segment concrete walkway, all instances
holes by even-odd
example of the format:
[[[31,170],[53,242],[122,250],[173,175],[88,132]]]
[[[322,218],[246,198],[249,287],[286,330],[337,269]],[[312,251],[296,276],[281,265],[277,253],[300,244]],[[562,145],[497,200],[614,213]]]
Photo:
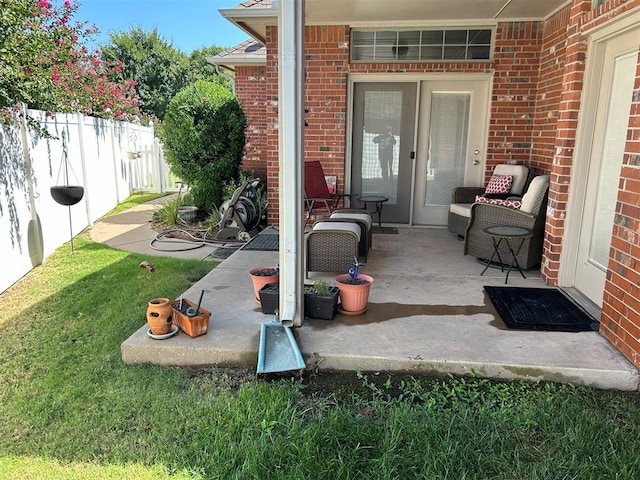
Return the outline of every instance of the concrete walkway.
[[[333,321],[307,319],[294,333],[308,368],[374,371],[382,370],[437,374],[467,374],[474,371],[483,376],[496,379],[522,378],[563,382],[608,389],[637,390],[640,382],[638,371],[612,345],[596,332],[567,333],[513,330],[507,330],[483,292],[483,285],[504,285],[504,274],[491,268],[481,277],[482,267],[475,259],[462,255],[462,243],[444,229],[398,228],[398,234],[375,234],[367,265],[360,270],[374,277],[367,313],[359,316],[337,315]],[[146,333],[148,327],[144,325],[121,345],[124,363],[152,363],[166,365],[187,365],[256,366],[261,324],[272,320],[272,316],[263,314],[253,295],[249,269],[278,262],[278,252],[246,251],[237,251],[184,293],[184,297],[196,302],[204,289],[202,306],[212,312],[208,334],[193,339],[181,332],[168,340],[153,340]],[[92,237],[117,248],[148,254],[145,244],[156,234],[143,222],[145,206],[113,217],[106,225],[95,225]],[[525,280],[517,272],[509,277],[509,286],[544,287],[537,271],[529,271]],[[311,278],[333,279],[334,275],[315,275]],[[203,249],[194,258],[202,258],[210,253]],[[195,253],[176,252],[176,256],[184,257]],[[274,234],[276,230],[266,230],[263,234]]]

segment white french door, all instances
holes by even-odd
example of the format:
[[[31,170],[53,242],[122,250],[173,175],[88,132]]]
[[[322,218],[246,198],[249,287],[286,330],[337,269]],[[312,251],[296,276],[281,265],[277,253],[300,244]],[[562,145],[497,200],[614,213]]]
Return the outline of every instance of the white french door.
[[[597,305],[601,307],[606,278],[621,168],[627,135],[629,115],[637,64],[639,31],[637,29],[607,40],[604,44],[600,59],[595,59],[592,68],[598,68],[602,75],[592,75],[591,79],[599,84],[599,91],[595,113],[589,134],[582,137],[591,139],[589,158],[588,177],[583,199],[581,228],[579,238],[575,276],[575,287]],[[601,60],[601,68],[596,61]]]
[[[472,81],[462,79],[443,81],[421,81],[417,153],[416,157],[415,184],[412,220],[413,225],[446,225],[452,190],[458,186],[482,186],[485,158],[487,129],[486,124],[488,108],[488,82],[479,80]]]
[[[486,146],[489,84],[487,79],[470,79],[461,76],[445,80],[417,79],[413,81],[393,82],[354,81],[353,102],[351,167],[351,193],[355,195],[383,195],[389,199],[383,206],[382,221],[388,223],[445,226],[453,188],[463,185],[477,186],[482,184]]]

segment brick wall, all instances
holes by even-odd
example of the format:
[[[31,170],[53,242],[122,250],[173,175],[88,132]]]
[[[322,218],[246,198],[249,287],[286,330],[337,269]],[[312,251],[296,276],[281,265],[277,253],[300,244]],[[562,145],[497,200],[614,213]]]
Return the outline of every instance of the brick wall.
[[[251,173],[266,182],[266,130],[267,126],[266,107],[266,88],[265,67],[259,66],[239,66],[236,70],[235,85],[236,95],[243,108],[247,121],[246,137],[247,141],[245,146],[242,166],[243,170],[253,172]]]
[[[266,106],[265,110],[266,120],[266,150],[267,182],[268,224],[277,224],[279,220],[279,177],[278,154],[278,137],[279,133],[278,124],[278,44],[277,27],[267,27],[266,34],[266,45],[267,53],[265,74],[266,78],[265,98]]]
[[[306,76],[305,95],[306,122],[305,133],[305,161],[320,160],[326,175],[335,175],[338,179],[338,190],[341,194],[344,190],[344,181],[347,99],[347,83],[349,30],[343,26],[316,26],[305,28],[305,72]]]
[[[490,127],[488,141],[487,170],[492,171],[495,165],[502,163],[527,163],[531,157],[532,128],[534,121],[538,80],[540,68],[540,56],[543,28],[540,22],[498,23],[494,54],[494,80],[491,101]]]

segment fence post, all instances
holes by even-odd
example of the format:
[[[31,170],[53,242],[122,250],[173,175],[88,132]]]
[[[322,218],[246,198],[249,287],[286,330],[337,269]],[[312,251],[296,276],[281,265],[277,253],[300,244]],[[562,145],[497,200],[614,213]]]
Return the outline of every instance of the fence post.
[[[115,121],[112,119],[108,121],[110,125],[110,137],[112,153],[112,157],[114,173],[114,177],[117,203],[119,203],[123,200],[120,195],[119,180],[119,174],[117,162],[117,158],[115,146],[115,136],[114,132],[115,126]]]
[[[154,135],[153,146],[153,152],[154,158],[158,166],[160,186],[160,192],[162,193],[166,192],[168,187],[167,176],[167,170],[161,154],[158,140]]]
[[[84,189],[87,194],[84,195],[87,220],[88,226],[92,227],[93,223],[91,215],[90,203],[88,185],[84,141],[84,116],[78,112],[76,115],[78,127],[79,139],[79,145],[82,174],[82,180]]]

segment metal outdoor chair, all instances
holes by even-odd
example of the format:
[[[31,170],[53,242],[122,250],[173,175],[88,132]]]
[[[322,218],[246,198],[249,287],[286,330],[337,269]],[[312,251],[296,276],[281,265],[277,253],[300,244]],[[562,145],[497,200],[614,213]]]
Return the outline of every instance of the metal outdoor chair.
[[[322,165],[319,161],[305,161],[304,166],[305,208],[307,212],[307,222],[312,216],[319,215],[323,215],[330,216],[333,211],[338,208],[341,202],[344,204],[344,198],[350,196],[347,194],[337,194],[335,190],[337,187],[337,181],[333,186],[334,192],[330,191]]]

